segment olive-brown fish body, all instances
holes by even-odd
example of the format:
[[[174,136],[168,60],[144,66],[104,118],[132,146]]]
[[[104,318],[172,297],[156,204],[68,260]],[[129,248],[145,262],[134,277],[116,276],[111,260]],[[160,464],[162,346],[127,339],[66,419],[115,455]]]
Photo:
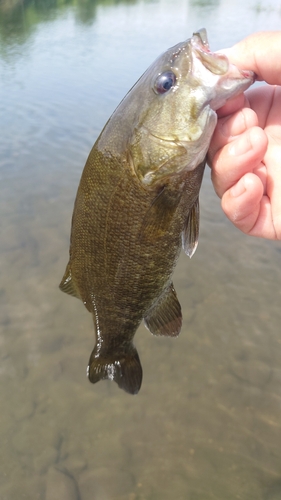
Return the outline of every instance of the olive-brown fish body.
[[[172,275],[182,244],[190,257],[195,251],[198,237],[199,221],[198,199],[208,146],[216,121],[216,115],[211,105],[221,106],[226,98],[246,88],[252,81],[251,75],[241,74],[236,68],[231,72],[224,56],[215,56],[208,51],[206,34],[203,29],[191,39],[170,49],[153,64],[123,100],[106,125],[91,152],[84,169],[78,190],[73,213],[69,263],[60,286],[62,290],[81,299],[93,315],[96,333],[96,345],[90,358],[88,372],[91,383],[106,378],[114,380],[128,393],[137,393],[141,385],[142,371],[138,355],[132,341],[135,333],[142,319],[153,334],[175,336],[179,334],[182,322],[181,309],[172,282]],[[210,73],[207,92],[202,81],[202,71]],[[227,86],[222,85],[226,74],[228,79]]]

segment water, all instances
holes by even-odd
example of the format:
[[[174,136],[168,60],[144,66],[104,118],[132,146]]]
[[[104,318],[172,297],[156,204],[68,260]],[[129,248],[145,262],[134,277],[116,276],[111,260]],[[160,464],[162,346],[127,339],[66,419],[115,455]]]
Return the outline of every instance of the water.
[[[142,325],[135,337],[144,370],[143,385],[138,396],[130,397],[109,381],[92,386],[86,379],[85,371],[94,336],[92,320],[82,304],[60,292],[58,286],[67,261],[71,213],[78,183],[85,160],[101,128],[125,93],[157,55],[202,26],[207,27],[211,48],[215,50],[230,45],[253,31],[281,28],[281,1],[176,0],[134,1],[48,1],[0,0],[0,105],[1,127],[0,156],[1,261],[0,368],[0,499],[93,500],[252,500],[276,500],[281,498],[281,422],[280,244],[247,237],[241,234],[225,219],[206,172],[201,194],[201,230],[199,247],[192,260],[181,256],[174,282],[183,308],[184,324],[179,340],[153,338]]]

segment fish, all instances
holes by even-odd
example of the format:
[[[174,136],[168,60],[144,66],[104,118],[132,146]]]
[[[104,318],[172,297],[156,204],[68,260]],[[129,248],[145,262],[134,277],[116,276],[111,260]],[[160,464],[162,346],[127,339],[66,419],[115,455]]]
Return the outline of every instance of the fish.
[[[153,335],[175,337],[179,335],[182,324],[181,308],[172,280],[172,276],[182,247],[190,258],[197,248],[199,229],[199,195],[209,144],[217,122],[216,110],[230,98],[246,90],[254,82],[254,73],[240,70],[229,62],[225,55],[210,52],[206,29],[202,28],[186,40],[170,48],[156,59],[122,100],[102,130],[87,159],[79,185],[73,211],[68,264],[60,285],[62,291],[81,300],[93,316],[96,340],[89,362],[87,371],[90,382],[94,383],[104,379],[115,381],[120,388],[131,394],[137,394],[142,384],[142,367],[133,339],[142,320]]]

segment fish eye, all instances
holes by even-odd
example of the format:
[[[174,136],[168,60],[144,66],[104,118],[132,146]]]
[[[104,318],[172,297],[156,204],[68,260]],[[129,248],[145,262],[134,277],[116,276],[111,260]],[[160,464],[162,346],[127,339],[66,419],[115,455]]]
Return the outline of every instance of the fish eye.
[[[170,90],[175,84],[176,82],[176,76],[173,72],[169,71],[166,71],[159,75],[158,76],[155,81],[154,88],[155,92],[158,94],[163,94]]]

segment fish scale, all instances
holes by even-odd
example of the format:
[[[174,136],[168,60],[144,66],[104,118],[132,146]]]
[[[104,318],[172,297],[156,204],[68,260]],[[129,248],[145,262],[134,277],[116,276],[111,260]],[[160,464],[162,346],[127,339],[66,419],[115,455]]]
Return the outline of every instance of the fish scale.
[[[205,164],[206,153],[217,121],[215,110],[224,104],[227,99],[246,89],[254,81],[251,72],[242,72],[228,63],[227,57],[210,53],[205,30],[200,30],[189,39],[168,50],[153,63],[121,102],[105,126],[90,153],[81,178],[73,211],[69,262],[60,285],[61,290],[82,300],[94,319],[96,343],[89,360],[88,375],[91,382],[95,383],[102,379],[114,380],[119,387],[132,394],[139,392],[142,381],[142,368],[133,340],[137,329],[143,319],[147,328],[154,334],[175,337],[180,333],[182,322],[181,308],[172,281],[172,276],[182,244],[187,255],[192,256],[197,246],[199,227],[199,195]]]

